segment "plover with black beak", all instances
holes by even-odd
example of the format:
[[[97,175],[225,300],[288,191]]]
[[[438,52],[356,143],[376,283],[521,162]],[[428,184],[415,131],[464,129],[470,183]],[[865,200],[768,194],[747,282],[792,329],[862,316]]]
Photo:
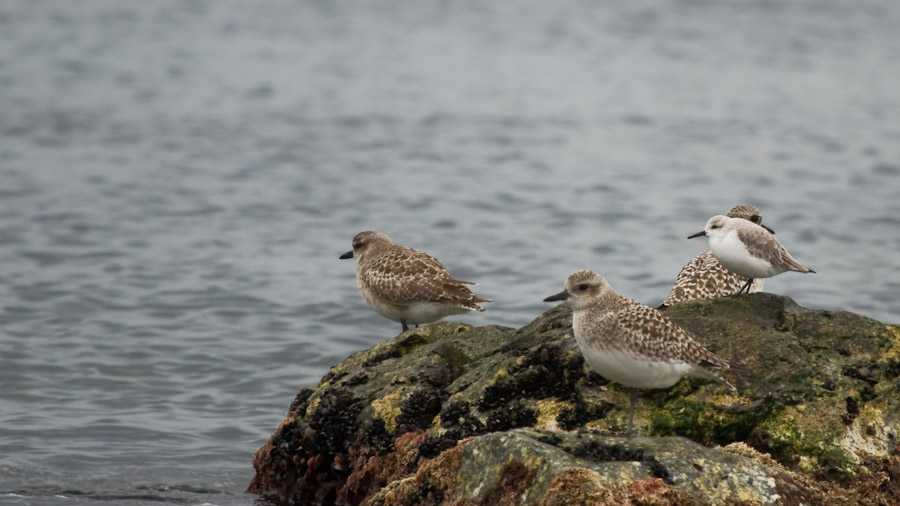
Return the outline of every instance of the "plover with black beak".
[[[573,328],[576,341],[585,361],[592,370],[611,381],[630,389],[628,419],[626,436],[633,435],[633,419],[637,394],[636,389],[669,388],[687,375],[718,381],[735,390],[733,385],[717,374],[715,370],[729,368],[729,364],[705,348],[682,329],[657,310],[616,293],[604,278],[589,270],[582,270],[574,273],[567,279],[564,291],[546,298],[544,302],[563,301],[573,309]]]
[[[704,230],[688,237],[688,239],[703,236],[707,236],[710,249],[718,261],[729,270],[748,279],[744,287],[739,293],[749,289],[755,279],[771,277],[789,271],[795,271],[803,273],[815,273],[815,271],[798,263],[769,231],[758,225],[745,220],[721,215],[717,215],[709,219]]]
[[[667,297],[657,309],[662,310],[677,303],[690,300],[718,298],[737,294],[745,287],[748,279],[733,272],[721,265],[716,259],[711,250],[707,249],[687,263],[678,274],[674,285]],[[732,218],[741,218],[761,226],[774,235],[773,230],[762,223],[762,215],[757,207],[749,204],[742,204],[732,208],[726,215]],[[754,279],[746,293],[752,293],[763,291],[763,279]]]
[[[357,262],[356,280],[359,291],[368,305],[382,316],[401,323],[403,331],[408,330],[408,325],[431,323],[449,315],[462,314],[472,310],[485,311],[479,304],[492,301],[475,296],[467,286],[475,283],[455,279],[437,259],[421,251],[392,243],[386,235],[366,230],[356,235],[352,242],[353,250],[341,255],[341,259],[355,258]]]

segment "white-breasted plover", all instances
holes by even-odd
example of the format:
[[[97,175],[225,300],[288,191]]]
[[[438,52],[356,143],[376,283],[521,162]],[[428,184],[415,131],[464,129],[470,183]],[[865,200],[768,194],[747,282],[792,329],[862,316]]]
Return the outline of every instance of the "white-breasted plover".
[[[567,280],[564,291],[549,297],[545,301],[565,301],[573,310],[573,330],[579,348],[590,368],[607,379],[630,389],[630,402],[626,435],[632,435],[636,389],[670,388],[686,375],[714,380],[725,384],[735,391],[734,386],[716,373],[715,369],[728,369],[729,364],[705,348],[687,333],[657,310],[616,293],[605,279],[588,269],[574,272]]]
[[[749,287],[755,279],[771,277],[789,271],[795,271],[803,273],[815,273],[815,271],[798,263],[768,230],[747,220],[718,215],[709,219],[704,231],[691,235],[688,239],[703,236],[707,236],[710,249],[720,264],[738,275],[748,278],[744,288]]]
[[[748,279],[727,269],[717,261],[711,250],[707,249],[687,263],[679,272],[674,285],[667,297],[657,309],[661,310],[683,301],[705,298],[718,298],[737,294],[746,286]],[[762,215],[757,207],[747,204],[742,204],[732,208],[726,215],[730,217],[744,219],[761,226],[770,232],[774,234],[772,229],[762,224]],[[746,293],[752,293],[763,291],[763,279],[754,279]]]
[[[486,311],[477,304],[492,302],[473,294],[467,286],[475,283],[455,279],[437,259],[423,252],[404,246],[392,243],[386,235],[366,230],[356,235],[352,242],[353,250],[341,255],[341,259],[355,258],[357,262],[356,280],[359,291],[368,305],[384,317],[401,323],[404,331],[408,330],[408,325],[430,323],[449,315],[465,313],[472,310]]]

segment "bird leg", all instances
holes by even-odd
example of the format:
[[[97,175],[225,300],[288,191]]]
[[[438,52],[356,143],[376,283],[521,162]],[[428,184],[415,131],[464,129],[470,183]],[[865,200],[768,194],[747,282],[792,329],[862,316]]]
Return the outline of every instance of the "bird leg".
[[[409,328],[405,320],[401,320],[402,328],[402,329],[404,332],[409,330]]]
[[[748,280],[746,284],[741,288],[737,294],[745,293],[749,294],[750,292],[751,286],[754,281],[754,278],[748,278]]]
[[[629,396],[630,406],[629,404],[628,422],[627,429],[625,435],[626,437],[630,438],[634,436],[633,427],[633,422],[635,406],[637,399],[637,391],[634,389],[630,389]]]

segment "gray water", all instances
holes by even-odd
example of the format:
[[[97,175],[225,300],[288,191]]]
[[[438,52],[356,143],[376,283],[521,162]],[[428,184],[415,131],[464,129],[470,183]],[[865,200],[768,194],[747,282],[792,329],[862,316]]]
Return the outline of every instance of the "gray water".
[[[356,232],[372,229],[436,256],[459,278],[477,281],[476,294],[495,299],[488,312],[457,317],[472,324],[524,325],[549,307],[540,300],[558,291],[572,270],[589,267],[605,275],[620,293],[654,305],[664,298],[680,267],[707,245],[684,237],[702,229],[707,218],[743,201],[756,204],[794,256],[819,274],[788,273],[766,281],[767,291],[788,295],[806,307],[852,310],[886,322],[900,322],[900,4],[892,0],[863,2],[797,1],[482,2],[106,1],[5,1],[0,2],[0,502],[11,504],[252,504],[255,497],[242,493],[253,474],[250,457],[279,423],[294,395],[347,355],[397,334],[401,327],[367,309],[355,289],[353,261],[338,261]]]

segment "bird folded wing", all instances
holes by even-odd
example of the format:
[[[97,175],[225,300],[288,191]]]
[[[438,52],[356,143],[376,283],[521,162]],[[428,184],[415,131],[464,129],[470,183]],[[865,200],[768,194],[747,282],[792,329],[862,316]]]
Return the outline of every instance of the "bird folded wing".
[[[398,305],[427,302],[450,302],[458,300],[471,300],[474,296],[464,285],[452,278],[444,266],[436,259],[425,253],[407,248],[403,250],[387,254],[381,257],[377,263],[363,272],[364,282],[383,299]]]
[[[760,227],[752,228],[739,228],[737,231],[738,237],[743,243],[751,255],[774,264],[780,264],[783,256],[787,254],[786,250],[780,244],[770,233]]]
[[[631,337],[629,341],[635,352],[657,360],[670,360],[676,358],[690,364],[706,367],[705,363],[709,363],[714,368],[728,368],[728,363],[707,350],[687,333],[659,312],[648,307],[642,307],[636,311],[639,317],[617,318],[617,323],[621,331]]]

